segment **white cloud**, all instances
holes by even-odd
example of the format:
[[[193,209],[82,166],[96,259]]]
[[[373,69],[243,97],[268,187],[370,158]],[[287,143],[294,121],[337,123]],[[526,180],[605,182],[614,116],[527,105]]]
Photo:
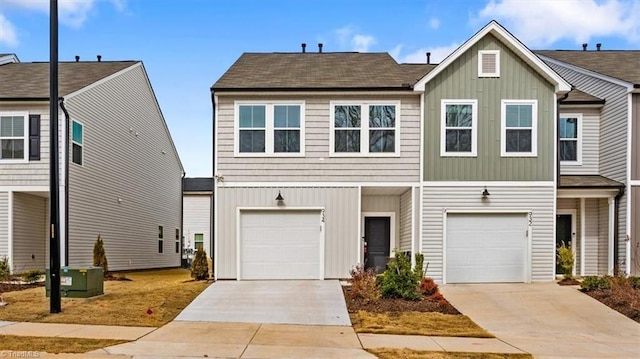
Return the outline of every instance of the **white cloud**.
[[[403,46],[402,44],[398,44],[398,45],[393,48],[393,49],[389,51],[389,53],[394,59],[398,59],[400,58],[400,54],[402,50]]]
[[[431,18],[429,21],[429,26],[434,30],[439,28],[440,24],[440,23],[439,19],[435,18]]]
[[[626,39],[631,42],[640,42],[640,0],[625,1],[617,0],[598,1],[594,0],[532,1],[504,0],[491,0],[479,13],[479,20],[497,19],[529,47],[545,47],[564,39],[573,41],[577,44],[588,42],[592,37],[611,36],[618,36]]]
[[[354,51],[363,52],[368,52],[370,46],[376,44],[376,40],[373,36],[369,35],[365,35],[357,34],[352,38],[351,43],[352,47]]]
[[[86,21],[98,2],[103,1],[110,3],[118,10],[121,11],[125,9],[126,0],[58,0],[58,10],[60,23],[77,28],[82,26]],[[48,14],[50,7],[50,0],[2,0],[6,8],[12,7],[29,11],[40,11]]]
[[[356,29],[352,25],[348,25],[334,31],[337,39],[338,44],[341,49],[348,49],[352,51],[365,52],[369,51],[369,48],[377,43],[377,40],[371,35],[356,33]]]
[[[426,53],[429,52],[431,53],[430,60],[431,63],[439,63],[461,45],[457,43],[452,43],[452,44],[445,46],[430,47],[426,48],[421,48],[411,53],[403,55],[398,54],[393,56],[398,62],[403,63],[426,63]]]
[[[8,20],[6,18],[3,14],[0,14],[0,44],[5,44],[12,47],[18,45],[18,40],[15,28],[13,24]]]

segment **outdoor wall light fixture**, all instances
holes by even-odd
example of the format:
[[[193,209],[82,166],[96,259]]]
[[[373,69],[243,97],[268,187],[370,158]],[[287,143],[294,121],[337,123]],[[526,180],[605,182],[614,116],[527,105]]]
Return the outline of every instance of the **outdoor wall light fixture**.
[[[280,205],[284,204],[284,197],[282,196],[280,190],[276,198],[274,199],[276,200],[278,205]]]
[[[489,194],[490,195],[489,191],[488,191],[486,186],[485,186],[483,191],[482,194],[482,198],[484,199],[488,198]]]

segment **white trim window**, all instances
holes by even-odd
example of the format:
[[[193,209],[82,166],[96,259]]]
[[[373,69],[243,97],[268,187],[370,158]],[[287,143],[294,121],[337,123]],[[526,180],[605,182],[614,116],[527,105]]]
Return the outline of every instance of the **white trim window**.
[[[572,165],[577,165],[581,164],[581,138],[582,116],[579,114],[561,114],[559,120],[559,135],[560,141],[558,150],[560,160],[563,164]]]
[[[400,123],[399,103],[377,102],[331,102],[330,155],[334,157],[366,156],[373,157],[398,156],[400,152],[399,123]]]
[[[441,156],[473,157],[477,156],[477,124],[478,120],[477,107],[477,100],[441,100]]]
[[[500,50],[482,50],[478,52],[478,77],[500,77]]]
[[[242,157],[287,156],[304,156],[304,103],[286,102],[270,102],[266,103],[244,102],[237,101],[235,105],[236,118],[235,123],[235,156]]]
[[[502,100],[501,109],[501,156],[506,157],[533,157],[537,156],[537,100]]]
[[[28,134],[28,130],[27,121],[29,117],[28,112],[2,112],[0,115],[0,162],[8,163],[27,162],[29,157],[27,144]]]
[[[75,120],[72,120],[71,138],[72,148],[71,158],[72,162],[82,166],[84,162],[84,126],[79,122]]]

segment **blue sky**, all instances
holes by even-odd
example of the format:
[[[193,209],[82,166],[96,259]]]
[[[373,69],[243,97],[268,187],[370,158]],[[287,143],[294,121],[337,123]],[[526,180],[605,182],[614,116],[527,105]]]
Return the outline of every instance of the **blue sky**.
[[[324,51],[355,51],[388,52],[400,62],[425,62],[425,51],[432,51],[432,62],[438,62],[492,19],[497,20],[532,49],[580,49],[580,44],[588,42],[593,49],[598,41],[603,44],[603,49],[640,49],[640,0],[388,0],[252,0],[59,0],[59,56],[61,61],[72,61],[77,54],[84,60],[94,60],[99,53],[106,60],[143,60],[188,176],[211,176],[212,160],[211,140],[212,130],[210,87],[243,52],[294,52],[300,50],[300,43],[307,42],[309,51],[316,51],[318,42],[324,43]],[[0,0],[0,53],[15,52],[22,61],[48,61],[48,0]]]

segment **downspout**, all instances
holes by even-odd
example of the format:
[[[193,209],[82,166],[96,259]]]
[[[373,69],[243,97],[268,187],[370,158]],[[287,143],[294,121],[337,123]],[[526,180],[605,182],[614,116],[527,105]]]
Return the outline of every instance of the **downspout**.
[[[213,153],[212,164],[213,186],[211,202],[211,214],[210,218],[211,222],[210,241],[210,255],[212,262],[212,272],[215,277],[218,273],[213,273],[213,269],[215,268],[215,263],[213,263],[215,257],[214,234],[215,229],[214,227],[215,209],[214,200],[213,196],[216,196],[215,189],[216,188],[215,184],[217,180],[215,176],[216,172],[215,163],[216,163],[215,158],[216,138],[215,134],[216,134],[215,99],[215,95],[212,87],[211,90],[212,116],[212,151]]]
[[[65,160],[64,167],[64,181],[65,185],[64,189],[65,207],[64,227],[65,255],[65,266],[69,266],[69,159],[68,161],[69,153],[70,116],[65,106],[63,97],[59,97],[59,103],[60,107],[64,113],[65,117],[65,138],[64,149],[65,153],[64,160]]]
[[[556,188],[560,188],[560,175],[561,177],[560,168],[561,168],[560,163],[561,163],[560,156],[560,120],[559,122],[560,116],[560,106],[561,102],[562,102],[568,98],[569,92],[567,92],[561,98],[557,99],[556,112],[556,170]]]
[[[183,265],[184,235],[183,229],[184,215],[184,181],[186,174],[185,170],[182,172],[181,183],[181,192],[180,190],[181,205],[180,224],[179,249],[180,267],[184,266]]]
[[[613,251],[614,263],[613,272],[614,276],[620,275],[619,260],[619,218],[620,202],[620,198],[624,195],[625,191],[625,187],[620,187],[618,193],[614,199],[614,226]],[[630,258],[626,258],[626,262],[630,260]]]

